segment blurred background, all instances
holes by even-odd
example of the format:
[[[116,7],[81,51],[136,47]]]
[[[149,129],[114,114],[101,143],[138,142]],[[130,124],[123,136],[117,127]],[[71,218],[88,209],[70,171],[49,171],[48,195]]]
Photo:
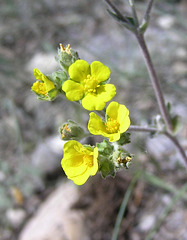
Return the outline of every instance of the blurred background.
[[[39,101],[30,89],[35,80],[32,72],[35,67],[39,69],[45,74],[49,74],[60,68],[55,60],[59,43],[70,44],[72,48],[78,51],[80,57],[90,63],[95,60],[101,61],[111,69],[111,83],[116,84],[117,92],[114,100],[126,105],[130,111],[131,120],[133,125],[146,125],[153,122],[153,119],[159,112],[152,87],[140,50],[133,35],[113,20],[106,11],[107,7],[104,1],[70,0],[7,0],[0,1],[0,217],[0,240],[90,240],[109,240],[111,236],[122,199],[136,170],[141,169],[147,173],[146,177],[138,181],[133,191],[132,197],[128,204],[119,235],[119,240],[144,240],[150,233],[156,231],[150,239],[181,240],[187,240],[187,212],[186,207],[187,193],[176,202],[174,200],[178,190],[185,184],[187,179],[184,165],[171,142],[163,136],[157,136],[153,138],[147,134],[133,133],[131,137],[132,142],[127,147],[129,151],[135,155],[133,162],[129,171],[120,172],[115,179],[109,178],[104,180],[98,175],[91,179],[82,187],[77,187],[67,180],[61,168],[60,163],[62,156],[63,141],[60,140],[59,127],[65,121],[72,119],[86,127],[88,116],[87,111],[60,97],[53,102]],[[167,102],[171,103],[173,112],[180,115],[182,124],[179,134],[181,144],[187,150],[187,104],[187,80],[187,5],[185,0],[175,0],[161,1],[157,0],[151,15],[150,26],[145,35],[164,93]],[[136,0],[138,15],[142,17],[148,1]],[[128,1],[116,0],[117,6],[124,12],[129,12]],[[160,218],[168,205],[172,206],[161,223]]]

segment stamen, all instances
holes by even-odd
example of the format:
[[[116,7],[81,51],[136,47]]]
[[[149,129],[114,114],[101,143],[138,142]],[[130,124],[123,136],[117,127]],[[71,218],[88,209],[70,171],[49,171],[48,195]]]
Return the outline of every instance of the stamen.
[[[92,167],[93,165],[93,156],[88,155],[84,155],[83,158],[83,160],[86,166],[87,165],[88,167]]]
[[[84,91],[87,92],[92,93],[96,93],[96,88],[100,87],[100,85],[99,85],[97,80],[92,76],[89,74],[88,74],[86,78],[86,79],[83,80],[84,86]]]
[[[60,45],[61,51],[65,51],[65,48],[61,42]]]
[[[119,124],[117,120],[110,118],[109,118],[105,124],[106,131],[109,133],[117,133],[119,129]]]

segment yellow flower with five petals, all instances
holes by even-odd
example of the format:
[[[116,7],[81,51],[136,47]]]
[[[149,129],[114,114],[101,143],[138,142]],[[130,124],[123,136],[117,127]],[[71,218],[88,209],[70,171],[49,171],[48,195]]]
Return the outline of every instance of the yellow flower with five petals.
[[[37,95],[40,95],[44,97],[47,97],[48,93],[53,89],[55,89],[55,87],[54,83],[47,78],[39,69],[36,68],[33,70],[35,78],[40,81],[37,81],[33,84],[31,88],[33,92],[34,91]]]
[[[98,159],[97,161],[98,155],[98,149],[96,146],[94,149],[90,146],[84,146],[78,142],[74,140],[70,140],[64,144],[63,150],[64,152],[64,156],[61,162],[62,167],[64,171],[68,178],[72,180],[75,184],[80,185],[84,184],[90,176],[92,176],[96,174],[98,170]]]
[[[110,142],[114,142],[119,140],[120,138],[120,134],[123,133],[129,128],[130,124],[129,111],[125,106],[120,104],[116,102],[111,102],[108,106],[106,110],[106,121],[103,121],[98,115],[93,112],[90,113],[90,118],[88,124],[88,130],[94,135],[101,135],[108,138]]]
[[[94,110],[101,110],[105,108],[106,102],[110,101],[114,97],[116,93],[116,87],[112,84],[104,84],[108,79],[110,75],[110,69],[99,61],[94,61],[89,65],[86,61],[82,60],[78,60],[70,66],[68,71],[69,73],[70,79],[63,84],[62,89],[66,94],[67,99],[71,101],[77,101],[82,100],[82,106],[86,109],[91,111]]]

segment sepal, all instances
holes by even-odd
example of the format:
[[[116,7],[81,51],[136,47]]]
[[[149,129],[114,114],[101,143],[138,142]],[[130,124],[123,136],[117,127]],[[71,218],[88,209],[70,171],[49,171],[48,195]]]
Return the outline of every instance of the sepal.
[[[62,140],[77,140],[77,141],[82,139],[83,137],[84,139],[85,134],[84,130],[80,125],[75,122],[71,120],[68,120],[68,122],[64,123],[62,127],[60,128],[60,132]]]

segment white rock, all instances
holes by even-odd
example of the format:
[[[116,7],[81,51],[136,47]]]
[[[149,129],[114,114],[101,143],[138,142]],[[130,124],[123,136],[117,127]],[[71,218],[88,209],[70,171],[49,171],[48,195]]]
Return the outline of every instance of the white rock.
[[[58,69],[58,64],[56,60],[55,61],[55,56],[58,54],[54,52],[54,53],[47,54],[39,52],[34,55],[26,65],[26,70],[32,74],[33,74],[33,70],[34,68],[38,68],[41,72],[45,74],[49,74]]]
[[[150,214],[142,216],[142,218],[140,220],[139,229],[144,232],[146,232],[150,230],[154,225],[156,220],[154,215]]]
[[[30,220],[22,231],[18,239],[19,240],[84,240],[88,239],[84,230],[83,215],[80,211],[72,210],[71,207],[78,197],[78,191],[76,186],[72,182],[68,181],[69,182],[62,182],[60,186],[53,192],[41,206],[36,213]]]
[[[183,75],[187,74],[187,64],[183,62],[176,62],[172,67],[174,74],[178,74]]]
[[[175,53],[177,57],[183,59],[187,59],[187,52],[185,48],[180,47],[176,49],[176,53]]]
[[[20,226],[22,224],[26,217],[26,212],[22,209],[9,209],[8,211],[7,209],[6,216],[6,217],[12,226],[16,228]]]
[[[54,136],[47,138],[45,142],[41,143],[39,143],[32,155],[31,157],[32,161],[32,164],[36,167],[38,167],[43,174],[51,173],[60,168],[61,164],[61,160],[63,156],[63,146],[65,142],[61,140],[59,135],[55,136]]]
[[[158,18],[157,22],[161,28],[162,27],[164,29],[168,29],[172,27],[174,25],[175,21],[173,17],[174,16],[169,15],[165,15],[163,16]]]

